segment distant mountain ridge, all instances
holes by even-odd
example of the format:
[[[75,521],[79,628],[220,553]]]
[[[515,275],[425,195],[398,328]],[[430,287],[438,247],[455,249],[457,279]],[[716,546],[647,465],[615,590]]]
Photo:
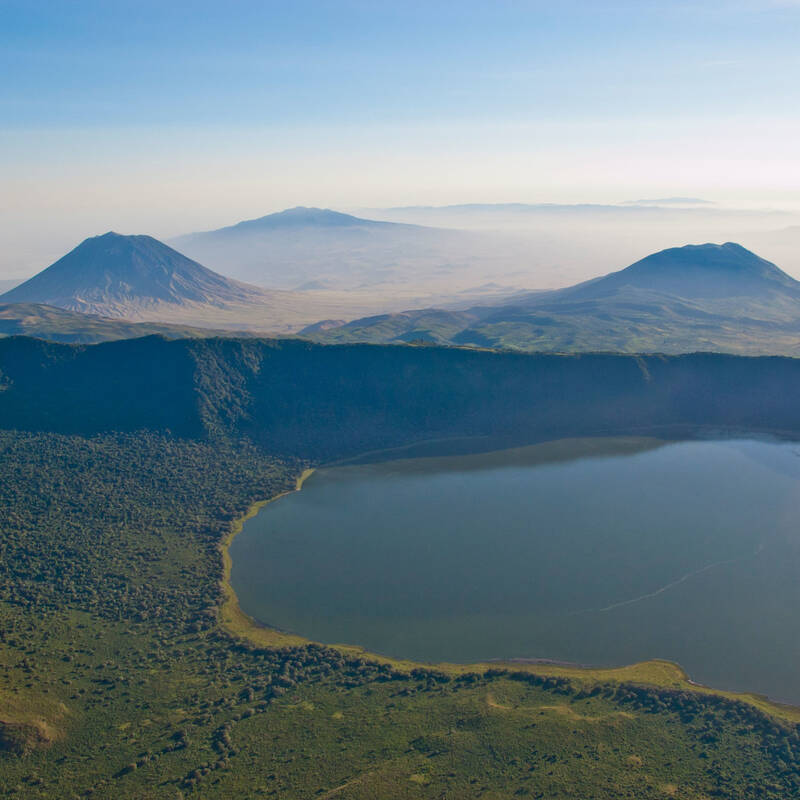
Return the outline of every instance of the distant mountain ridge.
[[[411,293],[382,296],[376,292],[355,292],[325,288],[323,280],[304,291],[259,288],[219,274],[150,236],[128,236],[112,232],[87,239],[46,269],[0,296],[0,303],[36,305],[120,320],[262,334],[289,334],[324,319],[347,320],[378,310],[397,310],[407,303],[420,305],[426,302],[412,298],[432,296]],[[6,327],[12,328],[16,323],[28,325],[32,334],[59,336],[66,328],[82,336],[81,329],[91,328],[90,337],[99,332],[97,320],[56,320],[51,312],[19,313],[12,309]]]
[[[393,312],[403,300],[399,293],[386,313],[365,317],[377,305],[374,297],[339,291],[269,291],[224,277],[151,237],[110,233],[88,239],[42,272],[0,297],[0,334],[27,333],[63,341],[89,342],[151,333],[198,336],[197,330],[296,333],[323,342],[423,342],[544,352],[576,352],[597,351],[682,353],[701,350],[753,354],[800,355],[800,283],[771,263],[736,243],[692,245],[660,251],[616,272],[559,290],[509,293],[476,303]],[[129,327],[137,322],[151,325],[147,329]]]
[[[674,353],[702,350],[748,353],[778,353],[800,355],[800,283],[774,265],[741,246],[730,242],[671,248],[649,256],[617,272],[559,290],[523,294],[492,306],[477,306],[461,311],[422,309],[358,320],[322,332],[311,328],[300,333],[324,341],[400,342],[422,340],[432,342],[550,352],[605,351]]]
[[[143,235],[126,235],[111,232],[87,239],[52,265],[0,297],[0,302],[45,304],[69,310],[118,317],[134,317],[137,309],[159,306],[183,307],[197,305],[222,307],[229,304],[256,303],[264,300],[264,291],[233,280],[212,271],[152,237]]]
[[[387,299],[397,293],[436,296],[451,295],[485,283],[505,270],[519,271],[521,248],[501,255],[495,237],[445,228],[369,219],[329,209],[300,206],[213,230],[186,234],[170,240],[170,244],[197,261],[238,279],[271,289],[298,291],[332,290],[379,292]]]
[[[584,213],[588,212],[615,213],[631,218],[643,212],[668,212],[680,215],[690,214],[700,208],[705,214],[714,215],[732,214],[736,216],[746,215],[751,212],[747,209],[728,209],[718,207],[715,203],[697,198],[676,198],[645,199],[615,203],[597,203],[587,202],[565,203],[550,202],[530,203],[521,202],[477,203],[467,203],[443,205],[416,205],[370,208],[360,209],[362,213],[371,213],[383,214],[419,211],[443,214],[456,211],[470,213],[498,213],[509,212],[523,214],[534,214],[556,212]],[[788,212],[773,210],[766,213],[777,218],[792,216]]]
[[[232,234],[257,231],[269,231],[310,227],[318,228],[369,227],[391,227],[394,223],[371,220],[332,210],[314,207],[297,206],[296,207],[273,213],[257,218],[242,221],[232,225],[212,230],[184,235],[175,239],[176,243]],[[416,227],[399,224],[403,227]]]

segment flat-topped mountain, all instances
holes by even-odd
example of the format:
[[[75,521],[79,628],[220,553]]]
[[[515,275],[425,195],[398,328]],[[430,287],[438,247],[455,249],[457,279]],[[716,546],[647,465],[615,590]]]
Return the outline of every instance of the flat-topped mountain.
[[[0,297],[5,303],[32,303],[45,304],[69,310],[99,314],[114,317],[134,317],[137,311],[157,306],[225,306],[230,304],[257,303],[264,300],[263,291],[215,273],[152,237],[143,235],[129,236],[111,232],[87,239],[49,267]]]
[[[682,352],[702,350],[748,353],[776,353],[800,355],[800,283],[771,263],[739,245],[731,242],[722,245],[706,244],[667,249],[647,257],[622,270],[561,290],[522,294],[494,306],[477,306],[461,311],[425,309],[362,319],[321,332],[312,328],[302,333],[326,341],[393,342],[423,340],[429,342],[561,352],[612,350],[627,352]]]
[[[299,206],[257,218],[243,221],[233,225],[210,231],[179,237],[176,241],[232,235],[255,231],[269,231],[310,227],[314,228],[325,227],[391,227],[393,223],[364,219],[348,214],[327,209]],[[402,225],[401,227],[414,227]]]
[[[411,292],[420,297],[456,299],[457,293],[483,284],[497,276],[517,270],[522,254],[518,245],[501,245],[495,236],[471,232],[368,219],[329,209],[296,207],[214,230],[187,234],[170,240],[171,244],[198,261],[235,278],[271,289],[308,291],[335,290],[369,292],[388,298]],[[503,284],[512,282],[502,277]]]

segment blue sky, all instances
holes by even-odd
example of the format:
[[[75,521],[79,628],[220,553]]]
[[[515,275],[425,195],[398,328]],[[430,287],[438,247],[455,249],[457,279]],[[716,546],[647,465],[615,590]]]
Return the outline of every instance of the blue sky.
[[[800,137],[800,2],[761,0],[597,2],[435,2],[170,2],[0,1],[0,173],[9,192],[0,207],[0,240],[25,252],[27,238],[45,218],[61,238],[111,227],[144,227],[163,234],[227,222],[300,203],[342,207],[481,201],[615,201],[641,196],[699,195],[736,205],[799,203],[795,143]]]
[[[179,125],[331,124],[492,118],[528,120],[552,116],[574,119],[665,114],[769,113],[795,105],[799,64],[800,4],[773,2],[521,2],[235,2],[231,3],[81,2],[1,2],[2,120],[11,127]]]

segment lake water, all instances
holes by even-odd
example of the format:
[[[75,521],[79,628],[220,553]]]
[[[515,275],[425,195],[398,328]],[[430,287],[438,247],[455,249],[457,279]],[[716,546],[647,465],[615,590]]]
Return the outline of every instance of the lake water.
[[[402,459],[321,469],[300,490],[265,507],[234,540],[232,582],[244,611],[267,624],[323,642],[358,644],[376,652],[430,662],[468,662],[499,658],[541,658],[595,665],[620,665],[656,657],[679,661],[695,680],[721,688],[757,691],[783,701],[800,703],[800,444],[754,440],[663,442],[648,439],[618,438],[563,441],[485,454]]]

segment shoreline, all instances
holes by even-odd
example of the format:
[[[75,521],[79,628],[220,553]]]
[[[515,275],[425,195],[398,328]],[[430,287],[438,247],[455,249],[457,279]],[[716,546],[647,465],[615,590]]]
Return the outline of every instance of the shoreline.
[[[252,640],[253,632],[268,632],[270,641],[266,643],[260,640],[264,637],[259,636],[259,642],[273,647],[307,643],[311,640],[288,633],[284,633],[263,624],[243,612],[239,604],[238,598],[231,582],[232,558],[230,554],[230,547],[234,539],[242,530],[245,523],[254,517],[266,506],[301,489],[306,480],[315,472],[315,468],[305,468],[296,479],[294,488],[285,490],[270,498],[254,502],[247,510],[244,515],[233,522],[229,532],[219,544],[223,565],[223,573],[220,583],[223,593],[223,600],[219,608],[219,624],[231,633]]]
[[[500,667],[510,667],[536,675],[569,678],[585,684],[630,682],[667,689],[677,689],[703,694],[710,694],[746,703],[773,717],[800,725],[800,706],[780,703],[760,694],[715,689],[692,680],[680,664],[664,659],[654,659],[625,666],[604,668],[565,663],[547,659],[499,659],[469,664],[436,663],[431,664],[395,658],[370,651],[359,645],[337,644],[325,644],[348,656],[368,658],[379,663],[389,664],[396,669],[409,672],[418,668],[432,668],[454,676],[470,672],[482,673]],[[232,522],[230,530],[219,545],[223,563],[223,572],[220,583],[224,598],[219,608],[219,625],[229,633],[258,646],[273,648],[291,646],[303,646],[315,642],[300,635],[281,631],[262,623],[242,610],[231,582],[232,559],[229,550],[233,541],[248,520],[256,516],[265,506],[302,489],[304,484],[317,468],[306,468],[296,477],[295,486],[270,498],[252,503],[243,516]]]

